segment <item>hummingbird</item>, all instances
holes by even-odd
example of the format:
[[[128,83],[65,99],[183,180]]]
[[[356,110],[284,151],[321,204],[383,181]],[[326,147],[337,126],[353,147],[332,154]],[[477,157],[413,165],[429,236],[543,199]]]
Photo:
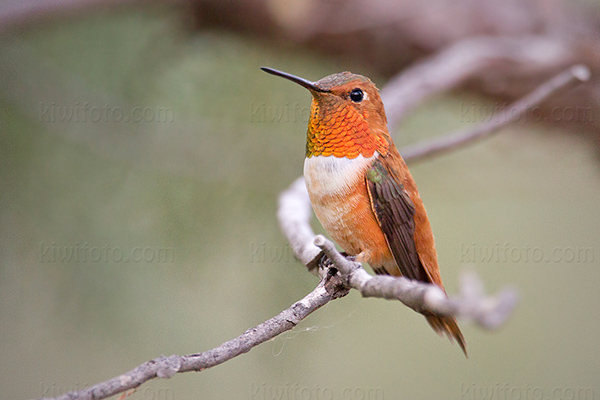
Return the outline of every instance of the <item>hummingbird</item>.
[[[312,96],[308,126],[304,168],[306,187],[316,216],[331,238],[355,261],[369,264],[376,274],[403,276],[409,279],[436,285],[443,290],[432,229],[424,205],[408,167],[395,146],[388,130],[385,110],[377,88],[371,80],[364,76],[347,72],[332,74],[314,82],[264,66],[262,71],[290,80],[309,90]],[[465,340],[453,316],[438,316],[424,310],[427,321],[438,334],[446,334],[451,341],[456,340],[466,356]]]

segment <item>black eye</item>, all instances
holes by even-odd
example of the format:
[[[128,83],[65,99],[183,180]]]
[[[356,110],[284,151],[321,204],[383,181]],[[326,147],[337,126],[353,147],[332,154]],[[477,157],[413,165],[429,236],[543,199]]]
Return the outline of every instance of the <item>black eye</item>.
[[[350,99],[354,102],[358,103],[362,101],[364,97],[364,94],[362,90],[358,88],[354,88],[350,93]]]

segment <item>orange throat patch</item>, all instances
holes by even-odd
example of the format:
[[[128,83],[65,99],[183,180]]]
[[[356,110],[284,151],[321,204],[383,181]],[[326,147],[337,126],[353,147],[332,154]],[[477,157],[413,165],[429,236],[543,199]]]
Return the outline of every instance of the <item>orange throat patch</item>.
[[[352,159],[361,155],[368,158],[373,156],[376,151],[383,155],[387,154],[388,144],[384,138],[371,132],[370,126],[366,118],[353,108],[341,104],[335,109],[322,110],[318,103],[313,99],[311,106],[311,114],[307,134],[306,157],[316,156],[320,155],[325,156],[346,157]]]

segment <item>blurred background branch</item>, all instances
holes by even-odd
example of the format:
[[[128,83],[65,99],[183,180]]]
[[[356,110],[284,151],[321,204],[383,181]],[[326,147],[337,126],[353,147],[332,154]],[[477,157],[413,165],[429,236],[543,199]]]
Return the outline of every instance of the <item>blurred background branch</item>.
[[[449,133],[442,137],[431,140],[425,143],[421,143],[402,149],[401,153],[407,162],[413,162],[442,153],[448,152],[486,137],[495,133],[509,123],[519,121],[525,114],[534,110],[544,101],[561,91],[589,80],[590,72],[587,66],[581,65],[576,65],[561,73],[546,82],[524,97],[509,105],[504,109],[498,110],[497,114],[490,116],[490,122],[478,125],[474,128]]]
[[[393,128],[404,114],[424,97],[460,86],[506,100],[515,100],[570,65],[581,63],[591,67],[594,78],[590,84],[559,98],[548,99],[542,106],[549,113],[553,107],[571,105],[600,109],[600,82],[597,77],[600,70],[600,15],[592,5],[561,0],[527,1],[475,0],[430,0],[426,5],[410,0],[365,2],[357,0],[345,2],[320,0],[286,1],[254,0],[246,2],[221,2],[213,0],[198,0],[193,2],[199,26],[215,24],[269,38],[283,44],[303,45],[345,59],[354,60],[359,59],[391,79],[382,95]],[[395,104],[401,97],[387,95],[386,90],[393,91],[396,84],[411,92],[401,108]],[[581,122],[579,128],[595,135],[598,131],[598,117]],[[410,69],[394,79],[400,70],[412,65]],[[425,62],[429,58],[434,58],[436,62]]]
[[[345,2],[321,0],[279,1],[269,0],[223,1],[213,0],[152,0],[148,2],[137,0],[22,0],[0,4],[0,32],[26,24],[80,12],[137,4],[161,4],[188,9],[187,16],[197,29],[218,27],[266,38],[284,46],[303,46],[345,59],[362,59],[368,67],[391,79],[383,94],[391,129],[399,123],[403,115],[427,96],[458,87],[464,87],[505,100],[515,100],[570,65],[580,63],[590,66],[593,78],[590,84],[559,98],[548,99],[541,105],[547,116],[555,107],[577,106],[590,108],[596,117],[600,111],[600,31],[600,16],[591,5],[560,0],[529,1],[473,0],[429,0],[426,8],[411,0],[365,2],[357,0]],[[592,135],[596,144],[600,117],[580,120],[576,128]],[[403,89],[410,100],[398,103],[398,87]]]

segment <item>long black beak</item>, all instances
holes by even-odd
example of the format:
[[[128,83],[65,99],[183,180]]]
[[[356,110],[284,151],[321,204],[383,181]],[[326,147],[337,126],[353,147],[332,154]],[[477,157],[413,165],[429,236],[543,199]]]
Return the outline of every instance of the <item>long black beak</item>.
[[[310,81],[296,76],[291,74],[270,68],[266,67],[261,67],[262,70],[270,74],[284,78],[296,83],[312,91],[319,92],[329,92],[329,90],[325,90],[321,89],[317,86],[315,82]]]

